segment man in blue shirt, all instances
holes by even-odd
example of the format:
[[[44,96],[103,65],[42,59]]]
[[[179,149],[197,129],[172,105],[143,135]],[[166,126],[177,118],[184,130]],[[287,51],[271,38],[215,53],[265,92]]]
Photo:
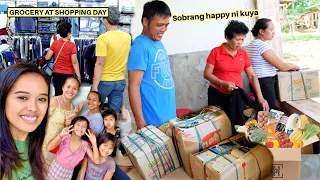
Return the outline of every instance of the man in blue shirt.
[[[175,87],[171,71],[169,58],[165,48],[161,41],[162,38],[167,29],[171,15],[171,12],[167,4],[161,1],[150,1],[145,4],[144,7],[142,18],[143,31],[134,41],[130,50],[128,65],[129,87],[129,96],[131,108],[133,112],[138,130],[148,125],[160,126],[162,124],[168,122],[176,117]]]

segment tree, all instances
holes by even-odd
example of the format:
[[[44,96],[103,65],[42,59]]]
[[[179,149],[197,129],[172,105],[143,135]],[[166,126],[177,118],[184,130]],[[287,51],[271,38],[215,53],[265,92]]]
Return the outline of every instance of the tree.
[[[298,15],[303,13],[307,11],[308,11],[308,7],[309,7],[316,4],[320,3],[320,0],[296,0],[288,6],[288,14],[293,15]]]

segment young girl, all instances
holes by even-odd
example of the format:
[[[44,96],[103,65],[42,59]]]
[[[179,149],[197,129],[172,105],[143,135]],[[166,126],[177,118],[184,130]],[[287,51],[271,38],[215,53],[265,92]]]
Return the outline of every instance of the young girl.
[[[89,125],[89,121],[85,117],[79,116],[72,120],[71,126],[64,128],[58,136],[51,141],[48,145],[48,149],[51,150],[55,148],[56,146],[60,144],[60,147],[57,153],[55,158],[52,162],[49,168],[47,180],[70,180],[72,177],[73,171],[77,164],[83,159],[86,154],[92,159],[94,163],[99,164],[99,153],[97,147],[96,141],[96,137],[88,129]],[[87,135],[93,147],[93,151],[89,146],[88,142],[84,140]]]
[[[102,134],[106,133],[110,133],[116,137],[117,139],[117,145],[119,148],[119,149],[123,155],[127,153],[121,143],[120,138],[120,128],[116,126],[117,117],[117,113],[113,110],[109,109],[110,110],[107,110],[102,113],[102,116],[104,120],[105,129],[103,130]],[[133,168],[130,166],[120,166],[120,168],[117,166],[116,167],[116,171],[118,172],[115,172],[116,176],[118,176],[119,170],[121,169],[122,171],[127,172],[131,170]],[[119,173],[122,174],[122,173],[123,172]],[[128,179],[127,176],[126,179]]]
[[[0,157],[0,179],[11,180],[11,179],[15,180],[20,179],[31,180],[35,179],[40,180],[44,180],[44,172],[41,148],[45,133],[44,129],[45,129],[47,121],[47,112],[49,104],[49,80],[45,78],[45,76],[35,65],[24,63],[20,63],[9,67],[1,73],[0,78],[0,129],[1,144]]]
[[[48,149],[47,148],[49,142],[53,140],[61,131],[65,126],[69,126],[72,120],[80,110],[82,106],[82,104],[78,105],[74,110],[72,103],[71,105],[71,100],[77,95],[80,87],[80,84],[78,80],[74,77],[68,77],[65,81],[62,88],[62,95],[58,96],[52,97],[50,102],[48,122],[46,129],[46,133],[44,141],[42,148],[42,150],[45,160],[49,163],[53,160],[54,156],[50,154]]]
[[[103,120],[100,110],[103,104],[101,100],[101,94],[96,91],[92,91],[88,94],[87,99],[87,104],[88,110],[87,110],[81,114],[81,115],[85,117],[89,120],[90,124],[90,128],[91,132],[95,134],[97,137],[103,131],[104,127]]]
[[[102,114],[104,124],[105,128],[102,133],[110,133],[114,135],[117,139],[120,138],[120,128],[116,126],[117,117],[117,113],[113,110],[110,109],[105,111]]]
[[[117,140],[115,136],[109,133],[104,133],[99,137],[98,144],[100,156],[99,157],[99,163],[97,164],[93,163],[91,159],[86,157],[83,162],[79,176],[79,180],[109,180],[112,178],[113,174],[115,171],[116,167],[114,158],[116,154],[116,144]]]

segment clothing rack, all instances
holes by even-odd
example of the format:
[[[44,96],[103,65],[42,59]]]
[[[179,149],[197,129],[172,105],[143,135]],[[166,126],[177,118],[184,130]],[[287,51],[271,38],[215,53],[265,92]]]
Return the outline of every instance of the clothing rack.
[[[91,39],[96,40],[99,38],[97,37],[74,37],[75,40],[93,40]]]
[[[14,53],[18,60],[19,61],[27,62],[36,63],[39,58],[42,57],[42,48],[41,37],[36,33],[17,33],[13,36],[13,40],[12,44]]]

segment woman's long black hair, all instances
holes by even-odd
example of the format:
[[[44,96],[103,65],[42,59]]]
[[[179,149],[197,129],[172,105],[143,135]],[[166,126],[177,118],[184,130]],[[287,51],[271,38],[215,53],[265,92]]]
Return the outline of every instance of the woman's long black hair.
[[[13,138],[9,128],[9,122],[6,116],[5,111],[5,107],[7,96],[16,82],[16,81],[20,76],[25,74],[30,73],[38,74],[42,76],[46,82],[48,86],[48,96],[50,93],[50,82],[43,73],[35,65],[26,63],[20,63],[9,67],[3,70],[0,75],[0,104],[1,102],[0,111],[0,139],[1,143],[0,160],[1,167],[0,174],[0,179],[6,177],[10,180],[12,179],[12,172],[16,169],[21,168],[23,159],[21,159]],[[41,149],[44,140],[46,125],[47,123],[48,109],[43,119],[40,124],[34,131],[29,133],[28,136],[30,141],[28,149],[28,156],[30,164],[32,168],[32,173],[35,179],[40,180],[45,180],[44,167],[44,162]],[[48,107],[50,102],[48,97]]]

